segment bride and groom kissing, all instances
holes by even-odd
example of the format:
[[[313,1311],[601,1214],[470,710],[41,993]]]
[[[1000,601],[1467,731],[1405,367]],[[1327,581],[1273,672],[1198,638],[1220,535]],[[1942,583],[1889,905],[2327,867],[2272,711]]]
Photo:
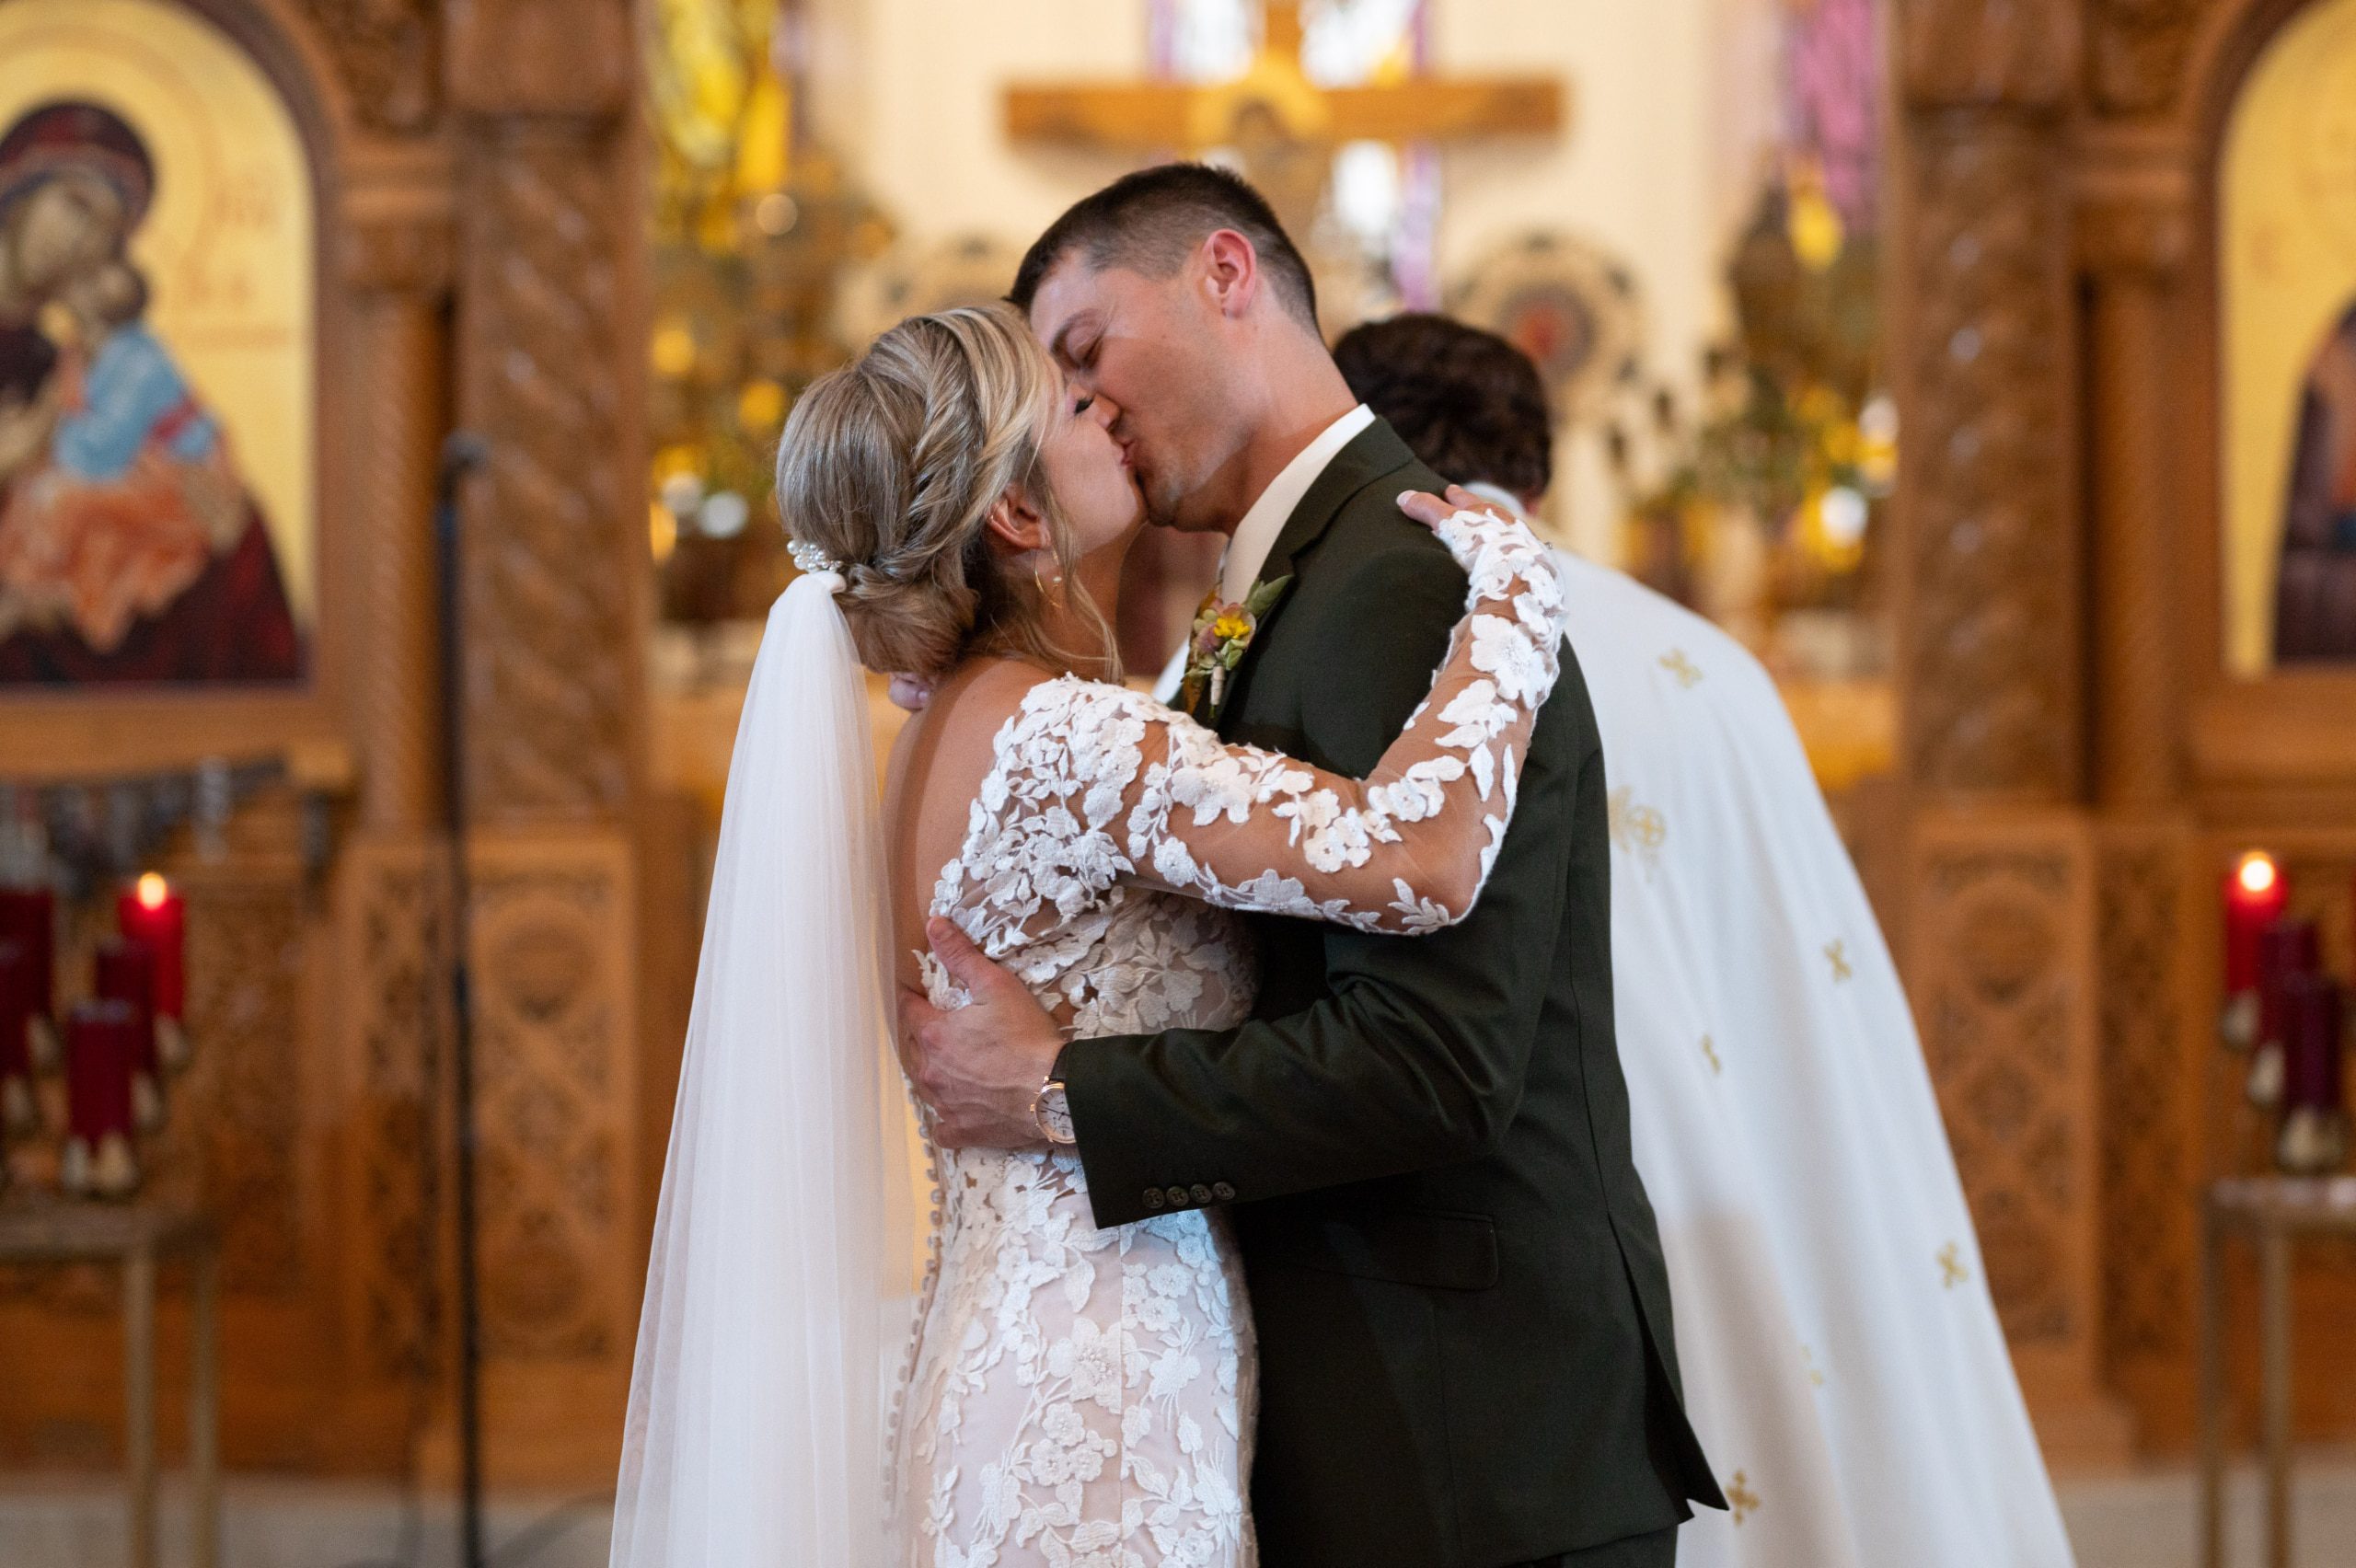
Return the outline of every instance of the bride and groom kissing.
[[[911,318],[803,395],[781,439],[777,497],[804,571],[771,612],[733,763],[632,1391],[613,1556],[615,1563],[1507,1566],[1668,1568],[1691,1505],[1724,1504],[1682,1406],[1662,1244],[1635,1164],[1613,1020],[1606,779],[1595,713],[1567,646],[1563,580],[1527,525],[1432,473],[1351,394],[1318,332],[1309,271],[1258,194],[1226,173],[1178,164],[1133,174],[1072,207],[1026,256],[1008,306]],[[1145,524],[1230,535],[1174,709],[1123,686],[1109,631],[1124,549]],[[930,1256],[909,1323],[907,1224],[885,1041],[895,1041],[933,1161]],[[894,754],[878,811],[862,672],[920,676],[931,692]]]

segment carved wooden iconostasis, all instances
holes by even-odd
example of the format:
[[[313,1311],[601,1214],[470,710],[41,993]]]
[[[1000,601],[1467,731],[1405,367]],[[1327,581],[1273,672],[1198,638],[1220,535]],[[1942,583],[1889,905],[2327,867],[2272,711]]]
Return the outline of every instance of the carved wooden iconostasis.
[[[453,1467],[445,944],[432,512],[441,443],[461,425],[484,438],[490,457],[465,492],[468,795],[472,819],[487,1405],[492,1481],[574,1485],[611,1478],[661,1137],[676,1043],[648,1055],[641,975],[671,972],[647,955],[642,834],[643,651],[651,585],[643,536],[636,28],[626,0],[0,0],[0,37],[46,52],[53,74],[140,136],[154,169],[153,236],[133,236],[157,340],[225,432],[251,510],[263,519],[300,648],[299,664],[252,679],[173,678],[100,686],[0,680],[0,776],[92,783],[220,758],[280,762],[283,782],[243,802],[214,845],[167,840],[159,860],[188,895],[192,1068],[176,1082],[168,1132],[148,1158],[153,1193],[202,1202],[226,1223],[225,1453],[233,1467],[445,1475]],[[120,1331],[105,1275],[0,1274],[0,1468],[108,1465],[118,1449]],[[186,1324],[166,1309],[166,1367]],[[248,122],[220,119],[225,79]]]
[[[2266,1147],[2215,1032],[2222,988],[2220,883],[2237,851],[2271,849],[2294,882],[2293,910],[2322,917],[2327,965],[2348,978],[2356,845],[2356,662],[2275,656],[2271,577],[2299,538],[2295,498],[2326,492],[2293,478],[2296,429],[2338,375],[2328,359],[2334,266],[2341,302],[2356,301],[2356,242],[2337,249],[2282,220],[2356,225],[2356,173],[2343,132],[2356,58],[2347,0],[2092,0],[2048,6],[1928,0],[1901,7],[1899,328],[1908,455],[1901,482],[1901,697],[1911,858],[1900,948],[1997,1297],[2041,1435],[2057,1460],[2188,1447],[2191,1437],[2196,1194],[2211,1176],[2264,1167]],[[2344,1439],[2356,1431],[2356,1371],[2322,1351],[2356,1334],[2356,1256],[2320,1248],[2299,1274],[2298,1433]],[[2238,1378],[2255,1381],[2254,1309],[2246,1263],[2233,1304]],[[2274,269],[2254,315],[2247,273]]]

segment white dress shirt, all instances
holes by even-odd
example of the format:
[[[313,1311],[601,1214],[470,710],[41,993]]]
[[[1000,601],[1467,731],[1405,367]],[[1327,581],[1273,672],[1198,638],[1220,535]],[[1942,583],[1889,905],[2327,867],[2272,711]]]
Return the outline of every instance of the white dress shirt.
[[[1335,421],[1308,444],[1272,480],[1240,521],[1223,555],[1219,581],[1220,598],[1226,603],[1241,603],[1255,582],[1280,532],[1311,487],[1344,447],[1375,420],[1372,410],[1361,403]]]
[[[1271,481],[1240,521],[1221,559],[1218,592],[1223,602],[1239,604],[1247,596],[1282,529],[1311,487],[1345,446],[1375,421],[1373,411],[1362,403],[1336,420],[1309,444]],[[1156,699],[1173,703],[1184,674],[1191,629],[1154,685]]]

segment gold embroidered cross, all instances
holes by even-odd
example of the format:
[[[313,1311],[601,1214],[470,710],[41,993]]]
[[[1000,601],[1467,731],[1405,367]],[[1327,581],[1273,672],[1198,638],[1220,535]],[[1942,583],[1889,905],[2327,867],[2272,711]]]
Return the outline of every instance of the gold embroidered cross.
[[[1854,970],[1845,954],[1845,943],[1841,940],[1835,940],[1824,946],[1823,952],[1831,963],[1833,979],[1836,984],[1849,981],[1854,975]]]
[[[1951,1289],[1969,1277],[1969,1272],[1960,1260],[1958,1244],[1950,1240],[1940,1249],[1936,1256],[1941,1271],[1943,1286]]]
[[[1811,1384],[1816,1387],[1824,1387],[1826,1380],[1824,1373],[1816,1366],[1813,1361],[1812,1352],[1808,1346],[1802,1344],[1803,1357]]]
[[[1714,1076],[1723,1074],[1723,1065],[1710,1036],[1706,1034],[1701,1038],[1701,1048],[1711,1066]]]
[[[1658,660],[1658,663],[1677,679],[1681,687],[1690,689],[1703,678],[1703,672],[1692,663],[1683,650],[1674,648]]]
[[[1758,1511],[1761,1505],[1761,1499],[1749,1488],[1745,1470],[1738,1470],[1724,1489],[1734,1523],[1740,1526],[1750,1515]]]
[[[1657,809],[1635,802],[1632,786],[1623,786],[1610,793],[1607,800],[1608,833],[1615,847],[1652,862],[1665,842],[1667,831],[1665,816]]]

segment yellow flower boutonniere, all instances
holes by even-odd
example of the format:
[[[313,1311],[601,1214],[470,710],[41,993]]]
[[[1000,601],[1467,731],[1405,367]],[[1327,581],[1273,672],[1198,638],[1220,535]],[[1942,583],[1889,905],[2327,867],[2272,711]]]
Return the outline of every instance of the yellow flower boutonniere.
[[[1205,599],[1193,623],[1180,695],[1181,704],[1186,710],[1207,718],[1215,714],[1225,699],[1228,678],[1240,663],[1258,628],[1260,620],[1291,582],[1290,576],[1253,584],[1242,603],[1221,603],[1215,588]]]

